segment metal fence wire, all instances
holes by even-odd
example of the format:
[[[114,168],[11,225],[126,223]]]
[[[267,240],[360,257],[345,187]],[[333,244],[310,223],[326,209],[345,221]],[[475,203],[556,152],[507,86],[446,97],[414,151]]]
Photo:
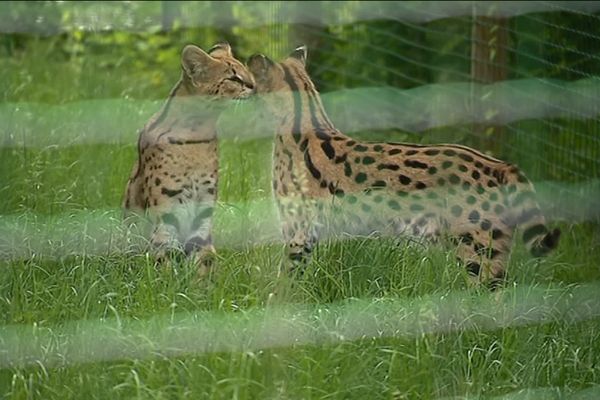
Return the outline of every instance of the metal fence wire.
[[[445,17],[439,14],[424,22],[398,18],[357,21],[343,25],[322,26],[294,24],[292,41],[309,43],[312,50],[309,68],[319,88],[325,93],[352,88],[385,87],[399,89],[408,95],[404,102],[395,104],[399,108],[407,106],[415,113],[422,112],[403,127],[402,122],[393,128],[377,135],[367,129],[352,133],[365,138],[384,139],[393,138],[428,143],[451,141],[468,145],[520,166],[533,181],[539,184],[545,207],[558,218],[597,219],[600,211],[598,178],[600,174],[599,87],[600,22],[598,12],[578,9],[567,3],[542,3],[543,11],[516,14],[477,12],[482,3],[474,2],[471,6],[471,14]],[[334,122],[338,122],[340,115],[351,115],[353,110],[344,111],[343,102],[329,104]],[[445,109],[446,115],[427,121],[435,107]],[[352,123],[339,121],[346,128],[352,130]],[[413,103],[425,105],[419,110]],[[460,104],[449,104],[456,99]],[[382,113],[381,118],[390,117]]]
[[[49,23],[58,3],[47,2],[32,8],[29,18],[12,18],[22,5],[7,3],[0,6],[0,26],[5,33],[51,35],[70,30],[83,29],[93,32],[120,31],[172,33],[188,29],[196,33],[177,37],[223,38],[230,41],[242,59],[255,52],[262,52],[278,60],[301,43],[309,47],[308,70],[323,96],[325,105],[334,123],[346,133],[368,140],[405,141],[424,143],[448,142],[465,144],[518,165],[539,186],[545,207],[559,219],[598,219],[600,215],[600,141],[598,100],[600,96],[600,2],[365,2],[343,1],[291,2],[177,2],[158,2],[126,2],[60,3],[64,18]],[[40,24],[40,15],[47,20]]]

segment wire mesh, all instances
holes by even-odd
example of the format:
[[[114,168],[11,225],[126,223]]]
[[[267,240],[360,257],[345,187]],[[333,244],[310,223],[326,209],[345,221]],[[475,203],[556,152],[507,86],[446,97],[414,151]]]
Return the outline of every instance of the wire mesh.
[[[299,44],[307,44],[309,49],[309,72],[322,93],[332,120],[340,126],[349,127],[351,134],[365,139],[414,141],[423,143],[452,142],[465,144],[518,164],[532,180],[576,183],[595,188],[600,169],[598,119],[598,62],[600,51],[599,3],[595,2],[338,2],[324,1],[305,3],[276,1],[247,3],[231,2],[155,2],[34,3],[7,2],[0,5],[0,29],[3,33],[2,56],[14,57],[27,42],[48,40],[50,48],[61,49],[74,66],[77,82],[69,99],[63,93],[38,96],[36,100],[61,103],[95,97],[86,86],[86,61],[82,51],[123,54],[133,46],[125,35],[133,35],[147,46],[138,45],[139,65],[156,66],[149,79],[168,81],[166,61],[175,58],[182,42],[210,43],[219,39],[229,40],[241,59],[259,51],[279,60]],[[352,119],[361,105],[372,113],[370,120],[382,119],[380,124],[362,124]],[[397,113],[417,122],[402,123],[385,102],[402,100]],[[22,113],[3,106],[2,115],[18,125]],[[594,192],[565,193],[564,196],[589,196],[584,201],[594,203]],[[382,88],[395,90],[395,95],[384,99],[376,98],[381,92]],[[11,90],[6,90],[5,102],[23,101],[21,97],[11,98]],[[17,143],[11,132],[4,138],[6,144]],[[365,92],[363,104],[351,98]],[[133,95],[145,97],[149,91]],[[96,130],[114,131],[100,126]],[[475,35],[474,25],[482,35]],[[123,97],[123,92],[111,96]]]
[[[366,140],[465,144],[518,165],[535,184],[548,217],[573,221],[600,219],[600,143],[598,101],[600,97],[600,2],[242,2],[0,2],[0,79],[5,85],[0,104],[0,258],[4,267],[2,299],[5,323],[0,329],[0,365],[6,386],[30,388],[28,398],[50,393],[86,393],[70,383],[82,382],[88,393],[109,393],[117,399],[126,373],[147,370],[160,388],[188,390],[186,381],[211,382],[224,398],[288,398],[323,397],[333,384],[333,375],[347,375],[341,382],[350,397],[369,398],[348,384],[370,385],[379,397],[400,398],[415,396],[385,381],[397,374],[421,397],[494,395],[498,398],[559,398],[558,384],[566,395],[598,397],[597,377],[599,286],[597,280],[598,223],[563,229],[564,243],[549,261],[530,260],[515,246],[516,283],[499,294],[459,290],[454,250],[442,248],[423,254],[418,244],[379,241],[371,250],[369,240],[332,240],[318,251],[306,279],[294,277],[290,296],[273,284],[280,279],[281,231],[271,192],[272,131],[253,132],[252,119],[238,109],[236,127],[219,133],[220,161],[215,243],[220,259],[212,282],[196,287],[194,265],[176,265],[171,272],[158,268],[150,254],[140,255],[123,235],[121,198],[136,151],[136,132],[159,107],[179,75],[180,49],[190,41],[206,49],[222,38],[230,42],[238,59],[259,52],[279,61],[300,43],[309,45],[308,70],[334,123],[348,134]],[[250,381],[245,372],[266,376],[255,383],[317,389],[321,379],[323,391],[247,395],[224,391],[224,384]],[[256,365],[228,363],[228,355],[257,360]],[[401,369],[378,370],[389,355]],[[353,366],[341,374],[339,359]],[[419,360],[419,354],[431,353],[429,364]],[[193,367],[211,372],[208,380]],[[484,360],[476,355],[489,344]],[[426,390],[447,387],[434,395]],[[322,377],[312,364],[327,371]],[[483,35],[473,35],[475,23]],[[162,363],[168,371],[151,368]]]
[[[520,165],[534,181],[576,182],[594,189],[600,172],[598,118],[594,88],[587,92],[576,85],[577,80],[597,77],[598,13],[571,9],[566,5],[550,4],[552,12],[525,14],[504,18],[461,16],[422,23],[400,20],[359,21],[342,26],[313,27],[302,31],[305,41],[328,40],[326,45],[313,49],[311,64],[314,79],[325,92],[355,87],[385,86],[403,89],[443,83],[479,81],[471,64],[479,62],[483,69],[507,71],[499,80],[513,82],[511,95],[527,97],[528,105],[532,110],[539,106],[555,111],[541,118],[535,114],[504,124],[493,122],[472,129],[467,126],[446,126],[442,131],[455,130],[455,134],[450,136],[436,128],[408,136],[414,141],[436,142],[436,135],[445,140],[450,138]],[[471,91],[469,101],[475,112],[498,114],[497,104],[487,104],[483,96],[492,96],[499,86],[491,85]],[[573,196],[593,209],[600,209],[595,190],[567,191],[557,195]],[[507,21],[502,27],[507,33],[502,39],[481,40],[471,32],[475,23],[484,31],[492,34],[498,30],[498,21]],[[483,49],[495,57],[473,61],[474,49]],[[537,91],[529,92],[530,87],[518,83],[526,79],[538,81]],[[593,109],[591,113],[570,105],[578,102],[587,103]],[[441,85],[436,88],[442,92],[456,91],[452,85]],[[576,210],[561,210],[562,217],[567,218],[577,214]],[[557,89],[573,101],[565,105]],[[497,52],[507,53],[506,60],[497,60]],[[482,83],[492,84],[499,79],[483,79]],[[339,111],[334,110],[333,121]],[[505,106],[512,106],[509,100]]]

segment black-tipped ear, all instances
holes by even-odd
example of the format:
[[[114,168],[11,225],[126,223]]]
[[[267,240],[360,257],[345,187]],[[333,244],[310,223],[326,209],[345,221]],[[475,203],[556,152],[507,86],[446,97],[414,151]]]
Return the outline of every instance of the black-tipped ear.
[[[255,77],[259,77],[264,75],[268,72],[271,67],[275,65],[275,63],[263,54],[253,54],[248,60],[247,65],[249,69]]]
[[[210,50],[209,48],[208,54],[209,54],[214,57],[233,57],[232,51],[231,47],[229,43],[225,41],[223,41],[216,43]]]
[[[306,45],[302,45],[298,47],[291,53],[290,53],[289,57],[293,58],[301,62],[304,66],[306,65],[307,55],[307,49]]]
[[[187,45],[182,52],[181,61],[182,67],[187,76],[192,79],[197,81],[203,77],[211,66],[218,62],[215,59],[198,47],[193,45]]]

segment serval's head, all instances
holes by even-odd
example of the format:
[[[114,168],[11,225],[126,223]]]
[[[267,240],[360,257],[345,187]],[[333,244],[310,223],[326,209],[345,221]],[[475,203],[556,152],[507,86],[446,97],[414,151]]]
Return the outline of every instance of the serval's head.
[[[185,94],[206,96],[216,99],[234,99],[238,100],[245,99],[252,95],[256,89],[253,76],[242,63],[233,56],[230,44],[222,42],[215,45],[207,52],[194,45],[188,45],[183,49],[181,57],[182,73],[182,82],[185,88]]]

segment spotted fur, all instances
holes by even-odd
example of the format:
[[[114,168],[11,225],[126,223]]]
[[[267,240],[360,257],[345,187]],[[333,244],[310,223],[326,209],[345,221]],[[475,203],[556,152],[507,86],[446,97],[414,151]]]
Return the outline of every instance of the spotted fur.
[[[318,238],[325,234],[386,232],[395,235],[409,235],[435,240],[445,237],[456,243],[458,255],[475,281],[496,283],[504,278],[507,258],[516,227],[521,226],[525,243],[535,255],[541,255],[558,245],[559,230],[549,231],[536,200],[533,186],[517,167],[464,146],[444,144],[440,145],[419,145],[403,143],[368,143],[355,140],[336,129],[323,108],[319,95],[305,69],[306,49],[300,47],[279,65],[260,54],[250,58],[248,65],[256,80],[257,87],[277,125],[274,149],[273,172],[273,187],[281,217],[283,234],[287,243],[289,256],[297,264],[305,262]]]
[[[182,74],[162,108],[139,133],[138,148],[138,157],[128,181],[123,205],[127,222],[136,221],[136,215],[145,214],[152,224],[150,241],[160,259],[168,253],[183,251],[187,255],[195,257],[203,264],[214,251],[211,238],[212,216],[217,195],[218,163],[216,132],[216,121],[229,99],[245,99],[254,92],[254,78],[239,61],[233,57],[230,46],[225,43],[218,43],[208,53],[190,44],[183,49],[181,58]]]

